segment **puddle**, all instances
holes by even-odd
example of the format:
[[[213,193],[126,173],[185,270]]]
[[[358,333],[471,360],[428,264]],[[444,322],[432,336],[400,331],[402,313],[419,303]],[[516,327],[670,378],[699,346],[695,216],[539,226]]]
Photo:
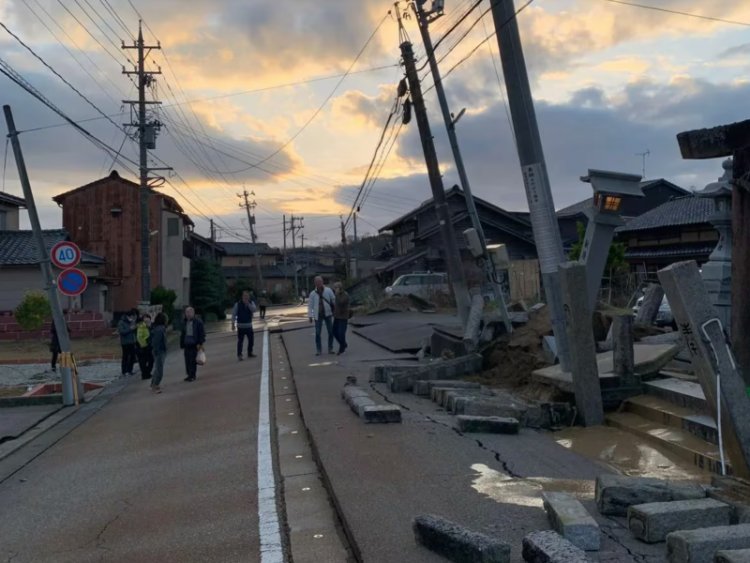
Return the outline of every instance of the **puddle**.
[[[581,500],[594,500],[594,481],[569,479],[554,479],[541,477],[521,478],[514,478],[490,468],[483,464],[474,464],[470,468],[477,473],[471,487],[478,492],[500,503],[529,507],[543,508],[541,492],[566,492]]]
[[[584,456],[598,461],[625,475],[681,480],[690,480],[709,483],[711,475],[675,454],[647,443],[635,436],[613,427],[599,426],[587,428],[574,427],[552,434],[557,443]]]

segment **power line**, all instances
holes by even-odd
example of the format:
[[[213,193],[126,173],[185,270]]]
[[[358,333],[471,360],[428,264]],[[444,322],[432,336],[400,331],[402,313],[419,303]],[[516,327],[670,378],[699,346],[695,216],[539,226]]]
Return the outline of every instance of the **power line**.
[[[656,11],[700,19],[722,23],[750,27],[750,23],[709,16],[671,9],[625,1],[623,0],[603,0],[607,2]]]
[[[136,38],[122,18],[119,15],[117,11],[113,8],[108,0],[99,0],[105,8],[114,18],[116,22],[125,32],[131,39],[136,40]]]
[[[466,20],[471,13],[481,4],[482,0],[477,0],[445,33],[436,41],[433,47],[433,51],[437,50],[441,43],[450,36],[451,33]]]
[[[48,69],[54,74],[70,88],[89,105],[117,128],[123,130],[120,126],[110,118],[106,114],[78,89],[65,78],[13,32],[2,22],[0,22],[0,26]]]
[[[301,128],[279,147],[277,149],[255,164],[262,164],[278,154],[298,137],[312,122],[319,114],[338,89],[338,88],[350,73],[372,40],[388,17],[387,13],[381,20],[365,42],[357,54],[347,70],[341,77],[332,90],[307,121],[303,124]]]

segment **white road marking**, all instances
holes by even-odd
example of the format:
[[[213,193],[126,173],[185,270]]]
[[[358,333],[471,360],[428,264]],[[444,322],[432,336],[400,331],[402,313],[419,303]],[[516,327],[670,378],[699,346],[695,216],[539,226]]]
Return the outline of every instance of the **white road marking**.
[[[271,425],[270,420],[269,347],[269,332],[264,329],[263,336],[262,367],[260,387],[257,451],[258,466],[257,470],[258,492],[258,508],[261,563],[285,563],[280,531],[279,517],[277,507],[275,476],[273,466]]]

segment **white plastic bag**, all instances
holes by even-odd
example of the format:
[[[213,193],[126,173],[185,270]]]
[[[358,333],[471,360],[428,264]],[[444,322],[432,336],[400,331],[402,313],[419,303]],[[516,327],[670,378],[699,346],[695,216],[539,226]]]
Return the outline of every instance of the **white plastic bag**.
[[[206,356],[205,352],[202,348],[201,350],[199,350],[196,357],[196,361],[197,365],[205,365],[206,361]]]

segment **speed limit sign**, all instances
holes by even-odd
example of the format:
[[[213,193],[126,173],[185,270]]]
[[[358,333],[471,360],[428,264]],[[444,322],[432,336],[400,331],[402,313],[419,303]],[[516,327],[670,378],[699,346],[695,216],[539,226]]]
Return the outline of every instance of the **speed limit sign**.
[[[67,269],[75,267],[81,261],[81,252],[79,248],[75,243],[67,241],[63,241],[54,245],[50,252],[50,257],[53,264],[61,269]]]

